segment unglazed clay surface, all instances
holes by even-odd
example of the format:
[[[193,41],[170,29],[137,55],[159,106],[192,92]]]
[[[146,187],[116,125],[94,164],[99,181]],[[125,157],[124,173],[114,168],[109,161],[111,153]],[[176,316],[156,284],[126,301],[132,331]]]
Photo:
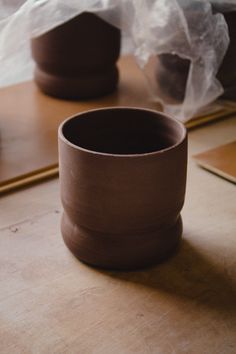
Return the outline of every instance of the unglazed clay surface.
[[[35,80],[37,84],[44,93],[60,98],[75,99],[93,98],[107,94],[115,90],[118,82],[118,70],[116,64],[120,51],[120,31],[94,14],[85,12],[79,15],[68,22],[52,30],[45,34],[33,39],[31,43],[32,54],[36,63],[35,76]]]
[[[187,156],[187,140],[186,131],[182,124],[157,112],[143,109],[115,108],[108,108],[83,113],[64,122],[59,129],[59,155],[61,194],[64,211],[64,215],[62,219],[62,232],[64,240],[69,249],[80,259],[89,264],[105,268],[118,269],[133,269],[143,267],[161,261],[170,255],[178,246],[181,238],[182,230],[182,222],[180,214],[184,201],[185,195]]]

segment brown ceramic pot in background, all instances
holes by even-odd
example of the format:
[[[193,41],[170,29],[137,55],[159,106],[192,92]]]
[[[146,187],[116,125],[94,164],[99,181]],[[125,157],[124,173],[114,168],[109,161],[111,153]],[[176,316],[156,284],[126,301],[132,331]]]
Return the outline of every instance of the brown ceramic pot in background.
[[[182,222],[180,214],[184,201],[185,195],[187,156],[187,137],[185,128],[181,123],[158,112],[144,109],[132,108],[109,108],[84,112],[63,122],[59,129],[59,157],[61,197],[64,210],[61,227],[64,240],[69,249],[81,260],[91,265],[113,269],[133,269],[143,267],[165,259],[176,249],[180,241],[182,232]]]
[[[184,100],[187,81],[188,76],[190,67],[190,62],[188,59],[184,59],[175,54],[164,54],[158,55],[156,63],[155,71],[155,75],[157,82],[157,95],[165,101],[171,104],[180,103]]]
[[[109,93],[115,90],[118,82],[118,70],[116,64],[120,51],[120,30],[106,22],[94,14],[85,12],[52,30],[36,38],[32,39],[31,44],[32,55],[36,63],[35,76],[35,80],[40,89],[47,94],[60,98],[73,99],[83,99],[101,96]]]
[[[224,88],[224,93],[222,97],[227,99],[234,100],[236,99],[236,65],[235,67],[236,61],[236,11],[233,12],[223,13],[228,26],[229,32],[230,42],[229,46],[218,73],[217,76]]]
[[[180,103],[184,100],[187,81],[190,65],[190,61],[186,59],[180,58],[178,55],[166,53],[158,56],[155,72],[158,90],[158,95],[167,102],[172,103]],[[236,11],[223,14],[227,23],[229,30],[230,43],[228,49],[218,72],[217,77],[221,83],[224,89],[223,98],[235,100],[236,98],[236,69],[235,65],[236,61]],[[215,12],[219,12],[219,8],[215,9],[213,8]],[[190,15],[194,16],[194,12]]]

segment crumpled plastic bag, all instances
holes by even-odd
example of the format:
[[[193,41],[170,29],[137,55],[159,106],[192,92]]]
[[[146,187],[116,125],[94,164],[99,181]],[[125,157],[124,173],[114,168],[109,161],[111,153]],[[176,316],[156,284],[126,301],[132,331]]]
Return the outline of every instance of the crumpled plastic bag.
[[[218,71],[229,44],[228,28],[223,15],[212,10],[212,2],[205,0],[170,0],[159,0],[155,1],[138,1],[135,17],[135,25],[132,29],[136,44],[135,56],[148,79],[151,95],[154,100],[161,102],[165,112],[185,121],[197,114],[200,110],[223,93],[223,87],[216,77]],[[236,11],[236,1],[212,0],[214,10],[227,11]]]
[[[187,120],[197,113],[201,108],[213,101],[222,94],[223,89],[216,75],[229,44],[228,28],[222,14],[212,12],[210,1],[206,0],[69,0],[10,0],[0,0],[0,87],[32,79],[34,66],[30,49],[30,38],[38,36],[52,29],[85,11],[93,12],[105,20],[121,29],[124,39],[122,47],[126,53],[133,54],[148,80],[152,99],[156,100],[162,103],[164,111],[183,121]],[[173,70],[173,63],[168,63],[168,59],[174,61],[177,57],[185,59],[185,65],[178,70],[185,72],[186,82],[184,82],[183,77]],[[236,10],[236,0],[212,0],[216,6],[228,10]],[[186,89],[178,101],[170,100],[169,93],[178,87],[178,79]],[[160,58],[167,58],[167,71],[160,82],[157,73]],[[168,92],[162,91],[165,85]]]

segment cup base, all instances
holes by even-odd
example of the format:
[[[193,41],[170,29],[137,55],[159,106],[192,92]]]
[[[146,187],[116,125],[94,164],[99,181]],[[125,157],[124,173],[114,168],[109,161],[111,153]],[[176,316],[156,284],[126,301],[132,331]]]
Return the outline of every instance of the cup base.
[[[106,95],[113,92],[116,88],[118,83],[119,75],[118,68],[115,66],[108,69],[104,72],[95,73],[83,75],[79,76],[79,75],[71,77],[69,76],[61,76],[52,74],[42,70],[40,67],[36,67],[34,74],[34,78],[37,85],[45,94],[55,97],[63,99],[90,99]]]
[[[62,235],[65,243],[69,250],[82,262],[95,267],[112,270],[133,270],[145,268],[159,263],[170,257],[178,248],[181,240],[183,227],[182,226],[182,219],[180,215],[171,227],[167,227],[149,232],[142,232],[121,234],[115,233],[110,234],[93,231],[72,223],[64,212],[62,219],[61,226]]]

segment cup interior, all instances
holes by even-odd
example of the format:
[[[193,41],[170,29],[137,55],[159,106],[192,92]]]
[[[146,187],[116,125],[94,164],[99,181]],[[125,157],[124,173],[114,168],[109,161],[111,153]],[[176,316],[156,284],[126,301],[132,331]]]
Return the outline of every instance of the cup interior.
[[[69,119],[62,125],[61,132],[64,138],[69,142],[78,147],[91,151],[109,154],[126,155],[143,154],[156,152],[173,147],[182,141],[185,135],[185,128],[181,123],[162,114],[154,111],[135,108],[107,108],[85,112]]]

